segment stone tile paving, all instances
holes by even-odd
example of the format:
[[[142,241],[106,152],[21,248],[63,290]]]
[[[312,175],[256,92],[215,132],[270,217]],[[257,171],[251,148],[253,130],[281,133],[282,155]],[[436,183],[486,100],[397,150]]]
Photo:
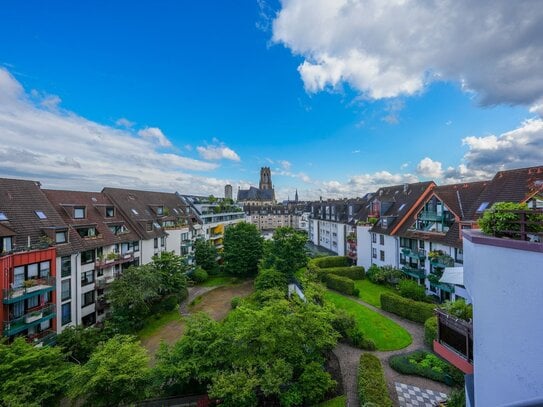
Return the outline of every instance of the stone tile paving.
[[[439,403],[446,400],[447,395],[444,393],[409,385],[402,383],[395,382],[395,386],[398,397],[399,405],[401,407],[434,407],[439,405]]]

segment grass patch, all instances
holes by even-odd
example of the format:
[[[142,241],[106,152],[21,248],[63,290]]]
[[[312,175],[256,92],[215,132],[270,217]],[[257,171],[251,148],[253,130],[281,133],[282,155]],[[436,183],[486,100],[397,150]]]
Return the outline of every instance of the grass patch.
[[[403,328],[393,321],[346,297],[334,292],[327,291],[325,297],[329,301],[339,308],[343,309],[354,316],[358,326],[365,338],[373,340],[378,350],[387,351],[402,349],[411,344],[412,340],[411,335]]]
[[[146,339],[154,335],[159,331],[166,325],[171,322],[176,321],[182,321],[182,317],[179,312],[178,308],[177,306],[174,310],[161,314],[157,317],[158,316],[151,316],[146,319],[144,328],[139,331],[137,335],[141,340]]]
[[[235,284],[239,282],[239,279],[235,277],[223,275],[219,275],[215,276],[211,276],[204,282],[198,285],[200,286],[207,287],[224,286],[231,285]]]
[[[201,295],[199,296],[198,296],[192,300],[189,304],[190,306],[194,306],[198,304],[203,300],[203,296]]]
[[[355,281],[355,286],[359,291],[359,296],[363,301],[376,307],[381,308],[380,298],[381,294],[386,293],[397,293],[397,291],[389,287],[381,285],[376,284],[372,282],[367,279],[363,280],[359,280]]]
[[[318,404],[313,407],[345,407],[346,405],[346,396],[342,395]]]

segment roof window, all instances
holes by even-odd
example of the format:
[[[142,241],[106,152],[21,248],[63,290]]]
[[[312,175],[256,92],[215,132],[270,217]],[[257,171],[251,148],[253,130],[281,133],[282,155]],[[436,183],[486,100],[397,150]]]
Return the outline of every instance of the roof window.
[[[485,202],[481,203],[481,204],[477,210],[477,212],[482,212],[488,207],[489,203],[490,202]]]
[[[4,221],[9,219],[8,218],[5,214],[4,212],[0,212],[0,221]]]
[[[38,218],[42,220],[47,219],[47,218],[46,214],[42,211],[38,211],[40,210],[36,211],[35,210],[35,214],[36,214]]]
[[[131,210],[134,215],[139,215],[138,211],[136,209],[132,208]]]
[[[85,217],[85,207],[75,207],[74,210],[74,219],[84,219]]]

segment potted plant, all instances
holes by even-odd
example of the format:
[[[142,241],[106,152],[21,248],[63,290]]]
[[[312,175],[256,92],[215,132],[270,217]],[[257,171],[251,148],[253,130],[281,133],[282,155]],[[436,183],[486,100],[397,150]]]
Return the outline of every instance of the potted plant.
[[[104,263],[103,262],[105,258],[104,254],[102,253],[101,253],[98,255],[98,259],[100,263]]]
[[[25,323],[30,323],[38,320],[42,318],[43,316],[43,312],[41,311],[33,311],[26,315],[25,319]]]
[[[111,253],[108,253],[106,259],[106,263],[110,263],[117,259],[118,257],[117,253],[113,252],[109,252]]]

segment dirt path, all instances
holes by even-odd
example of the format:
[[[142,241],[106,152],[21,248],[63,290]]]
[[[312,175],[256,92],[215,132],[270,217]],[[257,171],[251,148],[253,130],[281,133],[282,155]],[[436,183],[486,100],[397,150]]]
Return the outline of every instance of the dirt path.
[[[366,303],[360,299],[348,297],[354,301],[392,320],[405,329],[411,334],[413,340],[410,346],[403,349],[395,351],[382,351],[368,352],[374,354],[380,359],[383,366],[388,387],[389,393],[396,406],[398,406],[398,400],[394,382],[398,382],[407,384],[448,394],[451,390],[449,386],[421,377],[400,374],[391,368],[388,363],[388,358],[394,355],[406,353],[419,349],[428,349],[424,342],[424,326],[402,318]],[[357,376],[359,360],[363,351],[346,344],[338,344],[334,350],[334,352],[339,359],[344,383],[345,393],[347,397],[347,407],[358,407],[359,403],[357,391]]]

